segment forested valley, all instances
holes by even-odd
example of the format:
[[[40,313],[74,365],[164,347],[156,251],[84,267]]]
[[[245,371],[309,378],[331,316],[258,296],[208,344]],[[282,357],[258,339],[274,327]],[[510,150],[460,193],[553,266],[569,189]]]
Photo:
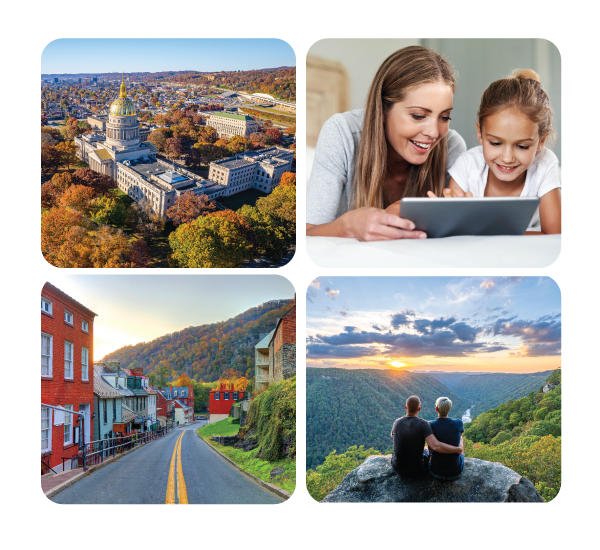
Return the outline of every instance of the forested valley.
[[[426,374],[414,373],[405,371],[372,369],[368,370],[307,368],[307,468],[313,468],[322,463],[326,456],[333,450],[341,452],[353,445],[374,447],[382,452],[391,451],[392,443],[390,432],[394,420],[406,413],[404,408],[407,397],[418,394],[422,404],[421,418],[432,420],[436,418],[435,401],[439,396],[448,396],[453,402],[452,416],[460,418],[471,403]]]
[[[465,424],[465,456],[501,463],[532,481],[544,499],[549,502],[559,493],[561,481],[561,373],[559,369],[530,375],[504,374],[485,374],[450,380],[452,391],[434,379],[439,386],[432,392],[437,396],[424,398],[426,393],[416,387],[404,388],[407,395],[414,393],[420,396],[424,405],[421,417],[429,420],[432,412],[426,409],[429,401],[445,394],[453,400],[454,405],[450,417],[460,417],[462,407],[454,400],[455,390],[465,388],[473,398],[482,389],[484,385],[488,385],[486,402],[490,402],[502,395],[514,394],[497,407],[482,412],[482,404],[476,403],[481,411],[472,422]],[[389,441],[378,446],[374,437],[367,441],[360,437],[369,418],[383,413],[378,405],[368,405],[350,415],[342,413],[343,418],[312,417],[311,404],[314,400],[319,378],[337,376],[341,387],[343,378],[339,369],[307,369],[307,468],[311,468],[307,473],[307,488],[315,499],[320,500],[341,482],[345,475],[364,461],[368,455],[392,452],[389,434],[392,420],[384,426],[377,420],[373,420],[373,428],[383,432],[382,442]],[[319,421],[334,425],[345,425],[344,432],[349,434],[347,440],[331,446],[322,436],[329,431],[318,424]],[[369,371],[382,382],[390,380],[388,371]],[[367,384],[352,384],[357,389],[361,389],[374,398],[374,391],[369,392]],[[362,381],[364,371],[344,371]],[[414,373],[393,373],[413,376],[401,379],[405,383],[411,383]],[[522,395],[535,379],[536,389]],[[357,403],[363,402],[363,396],[352,400]],[[386,403],[386,397],[384,392],[379,402]],[[462,404],[471,402],[461,396]],[[353,429],[355,437],[350,437]],[[430,379],[428,375],[420,375]]]

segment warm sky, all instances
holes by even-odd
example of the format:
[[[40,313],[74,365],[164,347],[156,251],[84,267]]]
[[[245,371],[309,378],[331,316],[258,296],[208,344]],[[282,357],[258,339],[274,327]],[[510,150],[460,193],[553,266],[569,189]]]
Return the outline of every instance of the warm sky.
[[[66,270],[56,270],[49,282],[97,314],[94,324],[94,360],[98,360],[120,347],[150,340],[184,328],[226,320],[262,303],[274,299],[294,299],[294,289],[291,283],[283,277],[275,275],[91,275],[77,275],[63,274]]]
[[[200,71],[249,70],[296,65],[295,54],[292,48],[286,42],[276,39],[59,39],[48,44],[42,54],[41,74],[48,74],[124,72],[152,72],[193,70]]]
[[[503,278],[435,277],[324,277],[313,280],[307,292],[307,367],[383,368],[403,368],[413,370],[465,371],[476,372],[534,372],[553,369],[560,365],[561,341],[561,308],[559,287],[548,277]]]

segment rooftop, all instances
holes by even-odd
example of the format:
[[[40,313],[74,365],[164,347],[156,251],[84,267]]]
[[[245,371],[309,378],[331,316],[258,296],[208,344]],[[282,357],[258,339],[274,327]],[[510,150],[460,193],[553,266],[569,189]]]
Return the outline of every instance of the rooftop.
[[[210,115],[215,116],[233,119],[240,120],[250,121],[253,120],[249,115],[242,115],[226,112],[211,112]]]

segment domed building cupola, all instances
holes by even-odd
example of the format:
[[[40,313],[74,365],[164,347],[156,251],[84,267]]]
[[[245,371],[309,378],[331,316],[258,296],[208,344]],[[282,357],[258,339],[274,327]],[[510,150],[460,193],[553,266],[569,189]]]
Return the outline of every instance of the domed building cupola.
[[[112,116],[134,116],[137,114],[134,102],[129,98],[127,97],[127,93],[126,86],[124,82],[124,76],[123,74],[120,90],[119,98],[114,101],[111,105],[109,113]]]

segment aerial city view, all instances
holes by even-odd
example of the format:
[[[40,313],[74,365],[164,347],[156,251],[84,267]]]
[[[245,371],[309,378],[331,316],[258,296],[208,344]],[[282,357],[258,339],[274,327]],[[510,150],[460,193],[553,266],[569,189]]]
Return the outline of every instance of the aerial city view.
[[[41,82],[41,245],[44,258],[56,267],[193,267],[197,268],[274,267],[286,264],[294,255],[296,235],[296,71],[294,50],[281,40],[87,40],[64,39],[51,42],[43,52]]]

